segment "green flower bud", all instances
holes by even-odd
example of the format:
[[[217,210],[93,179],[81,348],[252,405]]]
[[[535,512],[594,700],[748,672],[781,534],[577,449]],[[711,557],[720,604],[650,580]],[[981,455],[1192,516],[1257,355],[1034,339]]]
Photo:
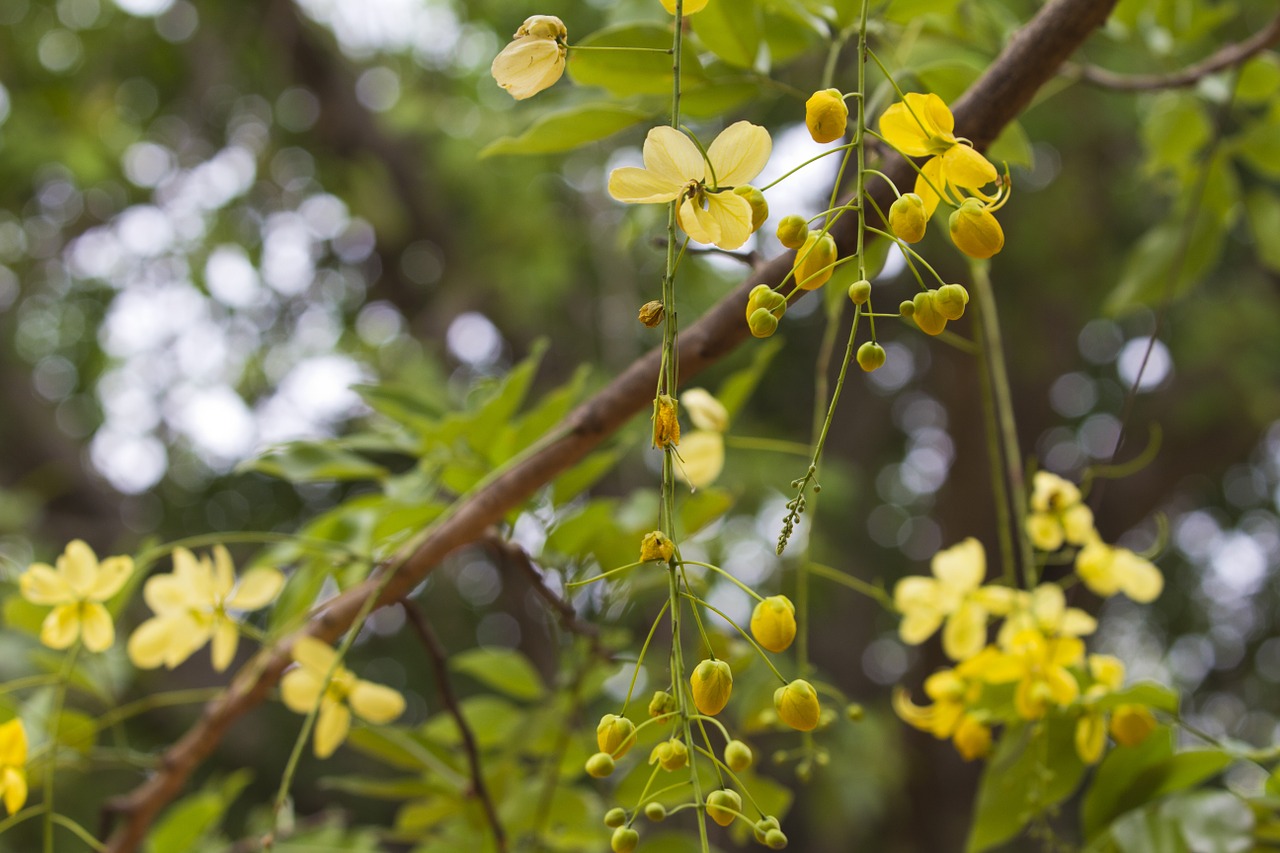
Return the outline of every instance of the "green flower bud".
[[[814,141],[823,144],[838,140],[843,137],[847,129],[849,111],[841,92],[836,89],[826,89],[814,93],[806,102],[806,125]]]
[[[860,703],[851,703],[846,708],[846,716],[848,720],[855,722],[861,721],[865,715],[865,709]]]
[[[909,318],[913,316],[915,307],[914,302],[910,300],[906,300],[900,303],[899,308],[900,314],[905,318]]]
[[[908,243],[918,243],[925,235],[928,219],[922,198],[913,192],[900,197],[891,205],[889,213],[889,226],[894,235]]]
[[[769,216],[769,206],[762,192],[753,186],[744,184],[735,187],[733,192],[747,199],[752,209],[752,232],[759,230]]]
[[[780,319],[786,311],[787,298],[766,284],[758,284],[750,291],[745,315],[748,321],[757,309],[764,308],[776,317]]]
[[[783,595],[769,597],[758,603],[753,611],[750,624],[752,634],[760,645],[769,651],[777,653],[784,651],[792,644],[796,634],[795,608],[790,599]]]
[[[665,819],[667,815],[667,810],[663,804],[655,801],[650,801],[644,808],[645,815],[650,821],[659,822]]]
[[[731,695],[733,679],[729,665],[725,661],[707,659],[700,662],[694,670],[690,678],[694,702],[700,713],[712,716],[718,714],[726,705]]]
[[[598,747],[601,752],[616,758],[621,758],[636,744],[635,725],[627,718],[612,714],[605,714],[601,719],[596,730]]]
[[[948,284],[939,288],[935,293],[934,301],[939,313],[950,321],[958,320],[962,317],[969,298],[967,291],[964,287],[958,284]]]
[[[651,752],[649,760],[650,765],[657,763],[666,771],[675,771],[684,767],[687,763],[688,751],[684,743],[673,738],[655,746]]]
[[[665,691],[656,691],[651,700],[648,707],[648,713],[650,717],[662,717],[675,713],[678,709],[677,703],[674,697],[669,693]]]
[[[852,303],[856,305],[863,305],[870,299],[872,287],[870,282],[864,279],[855,282],[850,285],[848,291],[848,296]]]
[[[886,360],[885,350],[877,343],[873,341],[863,342],[857,351],[856,357],[859,365],[864,372],[871,372],[883,366]]]
[[[614,830],[611,840],[611,850],[615,853],[632,853],[638,845],[639,839],[639,835],[636,830],[626,827],[620,826]]]
[[[589,757],[585,764],[585,769],[588,774],[595,778],[605,778],[612,774],[615,768],[615,763],[613,758],[608,753],[600,752]]]
[[[934,292],[926,291],[917,294],[914,298],[914,310],[912,317],[923,332],[932,335],[939,335],[945,328],[947,319],[938,311]]]
[[[774,703],[779,719],[791,728],[801,731],[810,731],[818,725],[821,711],[816,692],[810,683],[802,679],[796,679],[775,691]]]
[[[750,767],[753,761],[753,755],[749,746],[740,740],[734,739],[727,743],[724,750],[724,763],[735,772],[741,772]]]
[[[957,210],[950,215],[949,228],[953,243],[965,254],[978,259],[990,258],[1001,250],[1004,244],[1004,235],[1001,227],[996,219],[982,202],[972,197],[965,200]]]
[[[742,802],[740,796],[734,791],[725,789],[711,792],[707,797],[706,802],[707,806],[706,811],[707,815],[720,826],[724,827],[732,823],[737,816],[734,812],[742,812]]]
[[[778,829],[771,829],[766,833],[764,843],[771,849],[777,850],[786,848],[788,843],[787,837]]]
[[[803,290],[815,290],[829,280],[834,270],[834,265],[837,259],[837,250],[834,239],[830,233],[811,232],[802,247],[797,251],[794,264],[794,277],[796,282]]]
[[[748,324],[752,335],[758,338],[766,338],[774,334],[778,326],[778,319],[765,308],[758,308],[748,319]]]
[[[802,246],[809,235],[808,221],[798,214],[791,214],[782,218],[776,229],[776,235],[783,246],[790,249],[797,249]]]
[[[626,813],[624,809],[620,807],[616,807],[607,811],[604,817],[604,825],[610,828],[615,828],[623,825],[626,821]]]
[[[776,830],[780,828],[777,818],[772,816],[766,816],[757,821],[753,828],[753,834],[757,842],[761,844],[765,844],[768,831]]]

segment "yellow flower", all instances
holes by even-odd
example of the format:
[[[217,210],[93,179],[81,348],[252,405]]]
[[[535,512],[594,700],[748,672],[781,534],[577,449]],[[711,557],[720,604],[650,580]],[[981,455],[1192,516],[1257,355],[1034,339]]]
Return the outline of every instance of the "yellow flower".
[[[912,703],[905,689],[899,688],[893,694],[893,706],[899,717],[913,727],[931,734],[941,740],[951,738],[960,753],[967,761],[985,755],[991,744],[990,730],[971,709],[980,699],[984,683],[982,675],[986,667],[1000,655],[994,648],[988,647],[952,669],[940,670],[927,678],[924,685],[925,694],[935,701],[930,705],[918,706]]]
[[[684,767],[687,762],[688,750],[684,743],[674,738],[656,745],[651,752],[648,764],[658,763],[664,770],[675,771]]]
[[[720,432],[708,430],[694,430],[684,436],[679,452],[680,465],[676,468],[677,475],[693,489],[709,486],[718,478],[724,467],[724,438]]]
[[[1012,601],[1012,591],[1003,587],[991,586],[979,587],[986,573],[985,556],[981,543],[973,537],[937,553],[931,563],[932,578],[915,576],[901,579],[894,589],[894,605],[904,615],[899,631],[903,641],[911,645],[921,644],[943,625],[943,647],[948,656],[955,660],[964,660],[977,654],[985,646],[988,615],[1006,613]]]
[[[680,402],[696,429],[723,432],[727,431],[729,424],[729,413],[722,403],[703,388],[692,388],[683,392],[680,397]]]
[[[601,719],[596,729],[598,747],[600,751],[615,759],[623,757],[636,743],[635,725],[627,718],[612,714],[606,714]]]
[[[1156,599],[1163,590],[1163,578],[1158,568],[1151,563],[1127,549],[1109,546],[1095,536],[1077,554],[1075,568],[1077,574],[1089,589],[1101,597],[1109,597],[1121,592],[1135,602],[1148,603]]]
[[[1053,582],[1039,585],[1031,594],[1021,590],[1013,592],[1008,614],[1000,630],[997,641],[1001,647],[1009,647],[1018,633],[1025,630],[1036,630],[1048,636],[1082,637],[1092,634],[1097,629],[1097,623],[1093,616],[1078,608],[1068,608],[1062,588]]]
[[[1107,719],[1105,713],[1087,709],[1077,722],[1074,737],[1074,743],[1077,754],[1084,763],[1089,765],[1096,764],[1100,759],[1105,748],[1107,731]]]
[[[989,726],[979,721],[975,715],[966,714],[961,720],[953,737],[953,742],[958,752],[965,761],[970,761],[984,757],[989,753],[992,743],[992,734]]]
[[[690,676],[691,690],[695,705],[700,713],[710,716],[720,713],[727,704],[731,695],[733,682],[732,671],[725,661],[707,659],[700,662]]]
[[[1157,722],[1153,713],[1148,707],[1134,704],[1123,704],[1116,707],[1112,715],[1110,733],[1118,745],[1129,747],[1139,745],[1157,728]]]
[[[1084,643],[1076,637],[1047,637],[1037,629],[1022,630],[1013,637],[1007,650],[995,656],[984,669],[983,676],[988,683],[1003,683],[1018,682],[1015,692],[1015,710],[1023,719],[1036,720],[1044,716],[1050,705],[1067,706],[1079,696],[1079,686],[1075,678],[1067,668],[1081,662],[1084,654]]]
[[[881,117],[879,124],[880,132],[890,144],[906,156],[931,158],[923,165],[915,185],[915,192],[923,201],[926,219],[932,215],[940,200],[938,192],[946,193],[953,188],[975,190],[997,180],[996,168],[966,140],[954,136],[954,117],[942,99],[935,94],[907,93],[903,101],[891,105]]]
[[[264,607],[276,598],[284,583],[284,576],[275,568],[261,567],[248,571],[237,585],[231,558],[226,548],[218,544],[213,550],[213,561],[207,555],[198,560],[187,548],[176,548],[173,553],[173,573],[151,577],[144,587],[144,598],[156,615],[139,626],[130,638],[128,648],[130,660],[138,667],[148,669],[163,665],[172,670],[212,638],[212,663],[216,671],[224,671],[234,658],[239,638],[238,622],[227,611],[251,611]]]
[[[810,683],[801,679],[796,679],[784,686],[776,689],[774,695],[774,705],[779,719],[791,728],[801,731],[809,731],[817,727],[821,717],[821,711],[816,692]]]
[[[655,530],[645,535],[642,540],[640,557],[640,561],[645,562],[657,560],[668,561],[674,554],[674,543],[661,531]]]
[[[655,400],[655,410],[653,418],[653,446],[661,448],[680,445],[680,431],[676,400],[669,395],[664,394],[658,396]]]
[[[707,5],[708,0],[686,0],[683,4],[682,11],[684,16],[691,15],[700,11]],[[674,15],[676,11],[676,5],[675,0],[659,0],[668,14]]]
[[[44,563],[33,564],[20,578],[20,592],[25,599],[37,605],[52,605],[53,609],[44,620],[41,631],[41,642],[51,648],[61,650],[69,647],[82,635],[86,650],[100,652],[111,647],[114,641],[114,624],[103,603],[121,590],[133,570],[133,560],[128,556],[111,557],[100,563],[90,546],[80,540],[72,540],[56,562],[56,569]]]
[[[1122,661],[1110,655],[1092,654],[1087,657],[1087,670],[1093,683],[1084,691],[1085,710],[1077,724],[1075,732],[1075,747],[1080,758],[1087,764],[1094,764],[1099,761],[1105,748],[1108,716],[1106,712],[1098,710],[1092,706],[1097,700],[1121,688],[1124,680],[1125,667]]]
[[[1042,470],[1035,473],[1026,530],[1035,548],[1045,551],[1056,551],[1065,543],[1079,546],[1087,543],[1094,536],[1093,515],[1088,506],[1084,504],[1079,490],[1074,484],[1055,474]]]
[[[25,766],[27,762],[28,752],[28,742],[24,726],[19,719],[15,718],[0,726],[0,792],[5,808],[11,815],[19,812],[27,800],[28,790]]]
[[[776,595],[764,599],[755,606],[750,623],[751,631],[756,640],[763,648],[776,653],[786,650],[794,640],[797,630],[793,603],[785,595]]]
[[[949,218],[949,232],[954,245],[967,255],[979,259],[988,259],[1002,250],[1005,240],[1003,231],[998,221],[990,211],[995,208],[995,204],[985,204],[977,198],[966,198]]]
[[[610,175],[608,187],[614,199],[627,203],[656,203],[679,202],[677,221],[693,240],[735,250],[743,245],[752,232],[753,214],[751,202],[732,191],[735,186],[748,183],[763,169],[771,152],[771,139],[766,129],[745,121],[739,121],[725,129],[708,147],[705,159],[697,146],[687,135],[671,127],[657,127],[649,131],[643,147],[644,168],[626,167],[615,169]]]
[[[843,137],[847,129],[849,110],[841,92],[836,89],[826,89],[814,93],[806,102],[806,125],[813,140],[818,143],[823,144],[837,140]]]
[[[553,85],[563,75],[567,54],[567,30],[563,22],[556,16],[537,15],[527,19],[513,36],[513,40],[494,58],[490,72],[498,84],[517,100],[525,99]]]
[[[797,285],[805,290],[813,290],[818,288],[833,276],[838,253],[834,239],[829,232],[814,231],[809,233],[800,249],[796,252],[793,269],[793,274]]]
[[[337,663],[337,652],[327,644],[310,636],[300,636],[294,642],[291,653],[298,666],[285,673],[280,685],[282,702],[292,711],[305,714],[319,704],[313,743],[314,755],[323,759],[331,755],[348,735],[352,713],[373,724],[385,724],[399,717],[404,711],[405,701],[402,695],[394,689],[359,679],[349,670]],[[325,678],[332,668],[333,673],[329,683],[325,685]]]

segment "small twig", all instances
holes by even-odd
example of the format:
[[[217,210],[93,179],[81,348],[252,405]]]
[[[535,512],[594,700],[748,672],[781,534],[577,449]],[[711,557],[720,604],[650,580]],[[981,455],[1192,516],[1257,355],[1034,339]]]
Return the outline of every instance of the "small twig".
[[[1096,66],[1070,64],[1063,67],[1064,74],[1098,87],[1124,91],[1145,91],[1187,87],[1192,86],[1208,75],[1240,65],[1262,51],[1280,42],[1280,16],[1276,16],[1269,25],[1248,39],[1228,45],[1201,61],[1178,71],[1167,74],[1141,74],[1129,75],[1116,73]]]
[[[447,653],[432,629],[420,607],[409,599],[399,601],[415,631],[432,661],[438,691],[449,712],[455,719],[467,754],[473,792],[480,800],[493,833],[497,851],[505,853],[508,849],[506,836],[483,778],[478,747],[473,732],[463,716],[447,670]]]

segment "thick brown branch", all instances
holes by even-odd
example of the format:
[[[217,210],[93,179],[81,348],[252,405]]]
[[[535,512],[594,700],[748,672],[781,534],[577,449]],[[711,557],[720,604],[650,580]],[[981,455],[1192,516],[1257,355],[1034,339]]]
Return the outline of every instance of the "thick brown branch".
[[[1280,42],[1280,14],[1268,26],[1246,40],[1228,45],[1201,61],[1178,71],[1167,74],[1121,74],[1091,65],[1071,65],[1064,68],[1064,72],[1085,82],[1102,88],[1124,91],[1146,91],[1188,87],[1192,86],[1208,75],[1240,65],[1264,50]]]
[[[553,478],[583,458],[638,413],[649,409],[661,354],[655,349],[633,363],[617,378],[571,413],[553,441],[465,498],[404,563],[384,589],[378,604],[391,604],[403,598],[451,552],[484,536],[486,530]],[[988,70],[955,105],[956,131],[981,147],[988,145],[1004,127],[1024,109],[1042,85],[1057,73],[1062,63],[1105,21],[1116,0],[1051,0],[1013,39]],[[290,661],[286,640],[240,672],[225,695],[207,706],[201,719],[164,754],[159,771],[113,805],[124,821],[107,845],[108,853],[133,853],[159,811],[181,791],[191,773],[211,754],[231,725],[264,699]],[[679,360],[683,380],[722,359],[748,336],[743,311],[749,289],[762,281],[777,285],[791,269],[792,255],[789,251],[766,263],[680,335]],[[330,642],[349,626],[380,580],[375,577],[336,596],[304,630]],[[856,218],[844,217],[833,230],[841,254],[852,254],[856,244]],[[898,185],[910,185],[915,175],[901,160],[885,169]],[[880,182],[878,202],[886,209],[892,201],[892,193]]]

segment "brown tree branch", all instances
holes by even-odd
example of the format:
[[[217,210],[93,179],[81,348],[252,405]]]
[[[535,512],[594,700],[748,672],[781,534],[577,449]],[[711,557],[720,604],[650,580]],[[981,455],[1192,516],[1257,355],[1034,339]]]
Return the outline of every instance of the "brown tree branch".
[[[1225,46],[1203,60],[1178,71],[1167,74],[1120,74],[1096,66],[1072,64],[1064,67],[1064,73],[1089,84],[1103,88],[1122,91],[1149,91],[1193,86],[1208,75],[1240,65],[1264,50],[1280,42],[1280,14],[1270,24],[1246,40]]]
[[[452,551],[483,537],[487,528],[586,455],[638,413],[650,408],[661,353],[656,348],[637,360],[608,385],[572,412],[555,436],[540,449],[466,497],[397,570],[380,595],[379,606],[402,599]],[[1117,0],[1050,0],[1025,27],[1015,34],[1003,52],[955,106],[956,132],[984,148],[1027,106],[1040,87],[1058,73],[1062,63],[1103,23]],[[224,695],[207,706],[200,720],[163,755],[158,772],[111,805],[124,820],[107,844],[108,853],[135,852],[160,810],[180,793],[191,773],[211,754],[233,723],[266,698],[290,661],[288,640],[265,652],[239,672]],[[791,268],[793,254],[788,251],[765,264],[681,334],[678,359],[682,379],[692,376],[726,356],[748,336],[743,311],[749,289],[760,282],[780,283]],[[382,579],[376,576],[335,596],[304,631],[330,642],[349,626]],[[844,217],[832,231],[841,254],[851,254],[856,244],[854,217]],[[910,185],[915,174],[900,160],[885,169],[897,184]],[[893,195],[881,182],[879,202],[887,208]]]

